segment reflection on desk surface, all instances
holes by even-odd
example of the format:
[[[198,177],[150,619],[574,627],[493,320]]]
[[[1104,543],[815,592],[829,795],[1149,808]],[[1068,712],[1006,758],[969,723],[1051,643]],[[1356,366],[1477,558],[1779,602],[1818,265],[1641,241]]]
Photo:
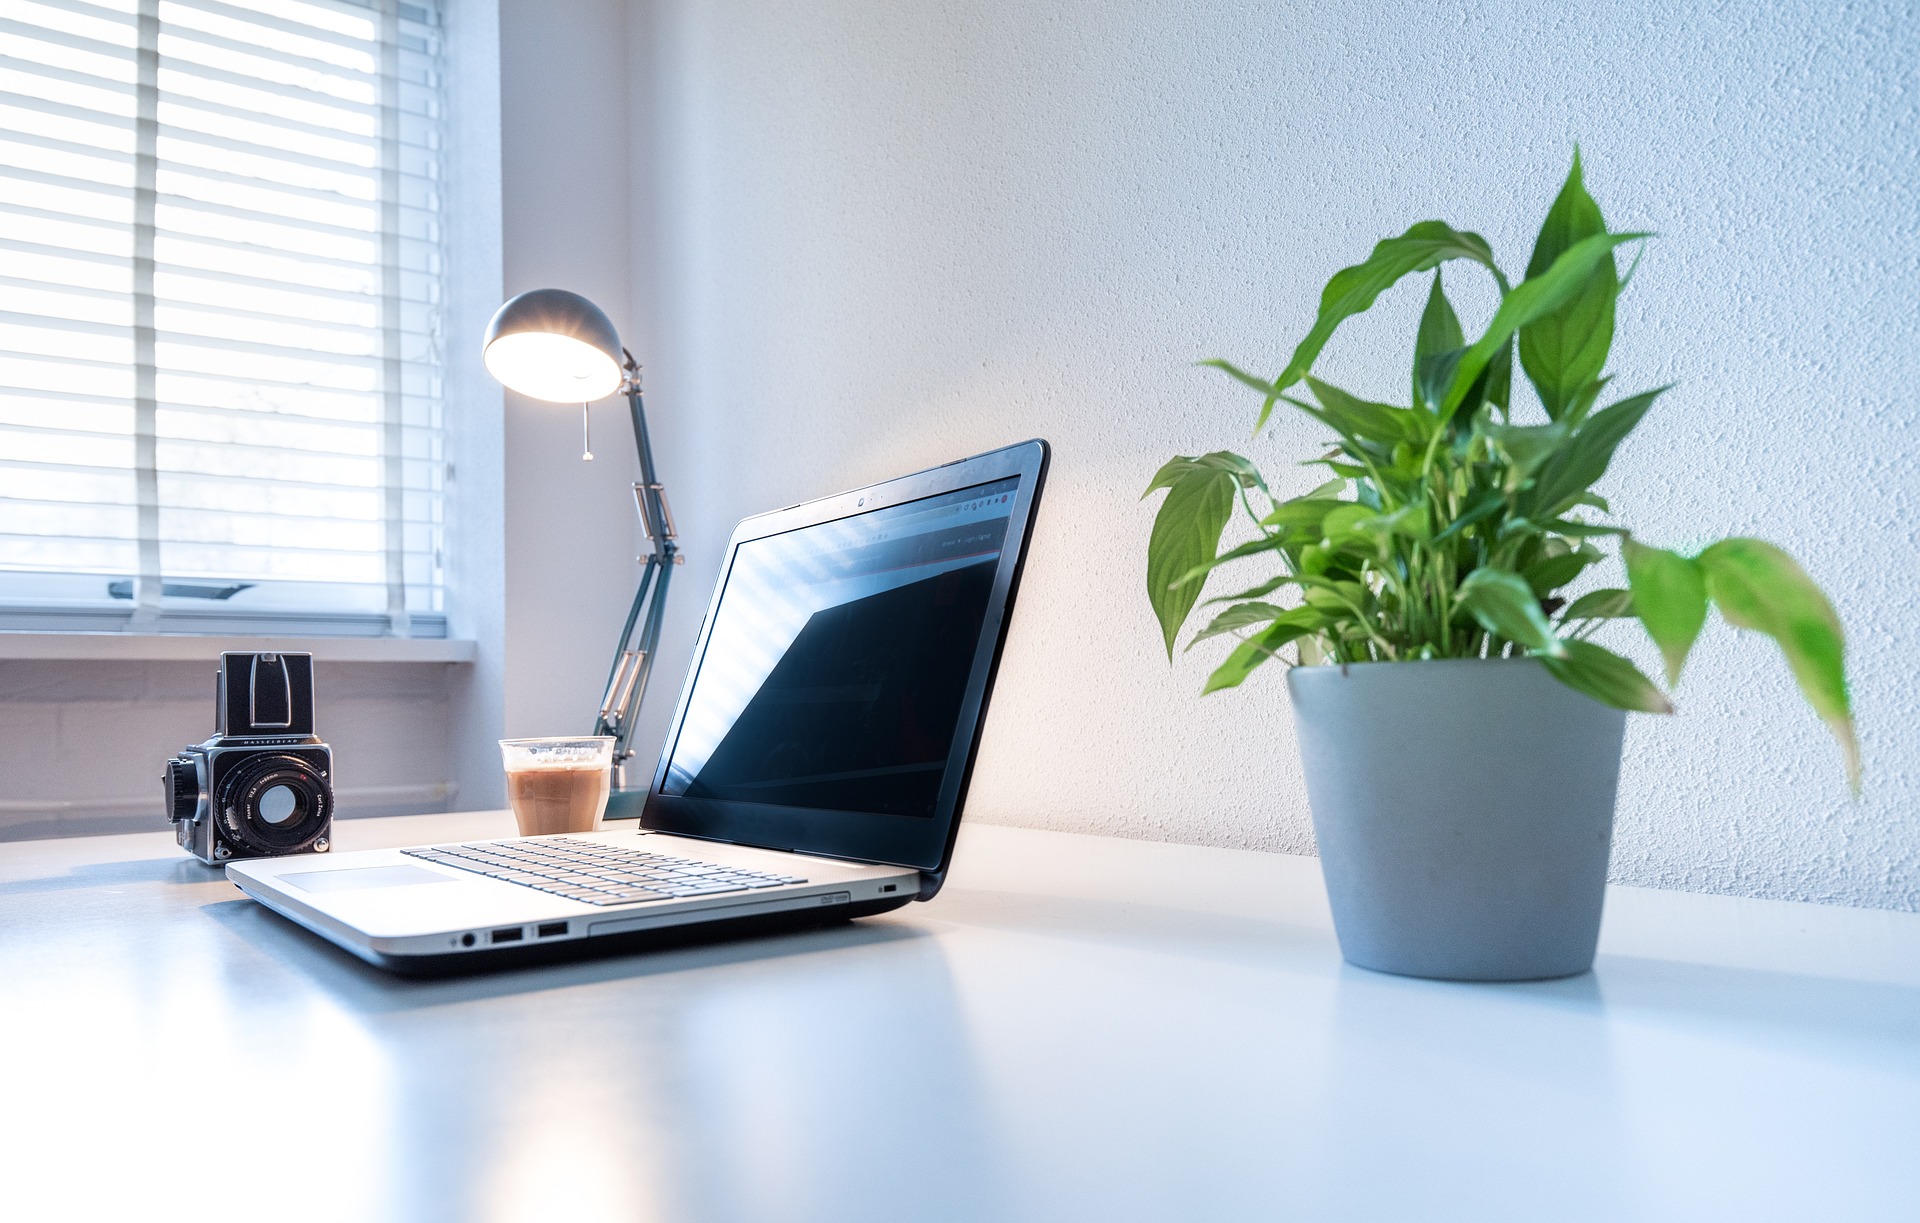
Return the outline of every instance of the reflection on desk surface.
[[[935,903],[817,933],[442,981],[409,982],[376,972],[238,895],[221,877],[135,837],[35,843],[0,853],[0,1150],[9,1218],[230,1217],[343,1220],[932,1220],[1900,1218],[1920,1196],[1920,991],[1902,964],[1920,961],[1920,918],[1620,892],[1597,973],[1560,982],[1480,987],[1390,978],[1341,965],[1311,860],[978,827],[967,832],[948,888]],[[364,844],[471,838],[498,831],[476,815],[342,825]],[[1801,971],[1793,956],[1859,971]],[[192,1171],[197,1156],[218,1161],[214,1178]]]

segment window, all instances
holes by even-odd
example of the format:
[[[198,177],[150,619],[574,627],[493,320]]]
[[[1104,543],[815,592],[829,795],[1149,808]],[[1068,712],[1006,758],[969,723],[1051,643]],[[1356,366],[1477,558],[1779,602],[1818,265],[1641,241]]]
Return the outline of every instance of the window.
[[[0,627],[443,635],[440,0],[7,0],[0,8]]]

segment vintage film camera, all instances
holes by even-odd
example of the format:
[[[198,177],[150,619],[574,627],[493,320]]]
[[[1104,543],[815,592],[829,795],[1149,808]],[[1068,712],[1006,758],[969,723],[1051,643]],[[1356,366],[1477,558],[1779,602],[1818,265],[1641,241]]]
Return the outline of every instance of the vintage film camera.
[[[163,776],[168,814],[180,845],[209,866],[239,859],[329,850],[333,805],[331,749],[315,736],[311,653],[222,653],[217,688],[217,728],[213,738],[184,750],[170,761]]]

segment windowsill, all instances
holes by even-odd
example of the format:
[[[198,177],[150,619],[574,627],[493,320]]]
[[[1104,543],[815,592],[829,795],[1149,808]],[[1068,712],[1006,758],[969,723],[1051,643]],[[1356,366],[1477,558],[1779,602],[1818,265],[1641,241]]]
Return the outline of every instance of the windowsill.
[[[144,634],[119,632],[0,631],[0,660],[34,660],[216,661],[222,651],[309,652],[322,662],[365,662],[464,664],[473,662],[476,646],[473,640],[437,638],[307,637],[247,635]]]

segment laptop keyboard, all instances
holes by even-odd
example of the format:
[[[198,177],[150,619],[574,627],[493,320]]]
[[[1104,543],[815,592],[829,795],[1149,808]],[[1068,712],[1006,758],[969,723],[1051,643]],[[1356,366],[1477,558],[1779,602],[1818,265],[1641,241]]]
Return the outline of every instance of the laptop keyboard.
[[[631,904],[747,891],[808,882],[802,877],[723,867],[690,859],[561,837],[543,837],[404,850],[405,854],[440,865],[469,871],[595,905]]]

